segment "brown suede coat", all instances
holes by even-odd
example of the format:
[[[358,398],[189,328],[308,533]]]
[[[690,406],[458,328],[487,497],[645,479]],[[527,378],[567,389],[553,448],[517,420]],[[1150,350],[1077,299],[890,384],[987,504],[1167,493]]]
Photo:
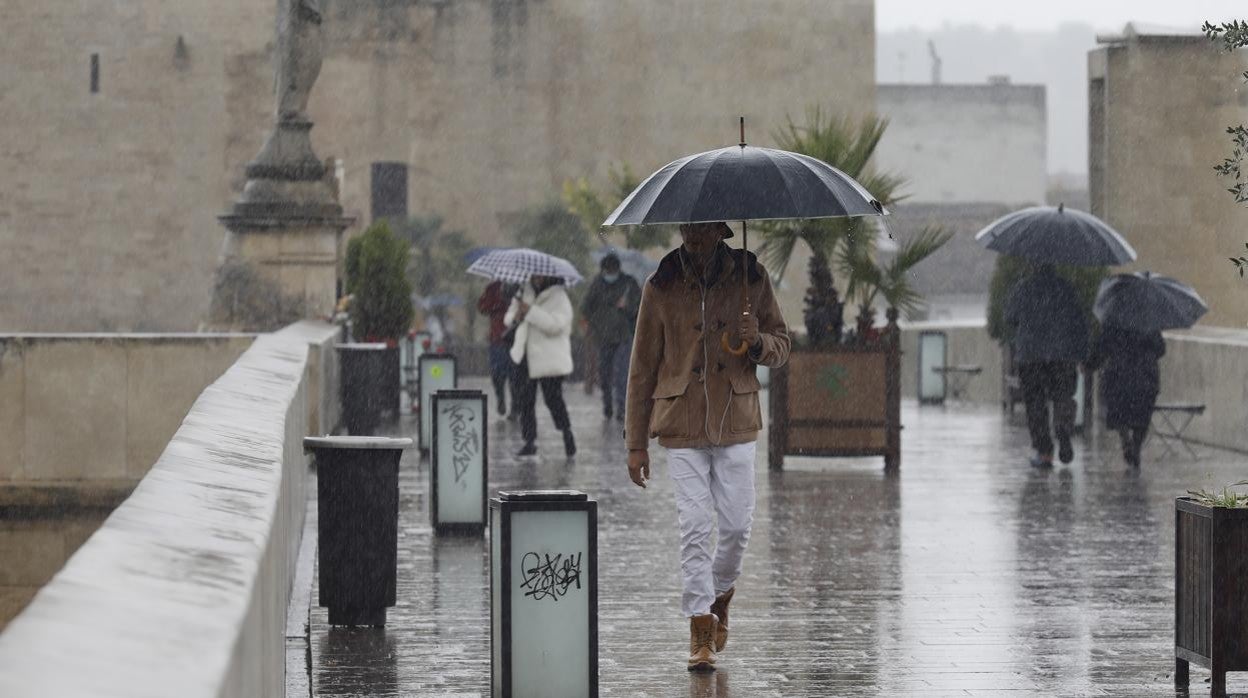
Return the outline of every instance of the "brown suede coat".
[[[753,254],[745,252],[750,268],[749,299],[759,322],[760,347],[737,357],[721,348],[721,334],[727,329],[731,345],[739,344],[736,331],[742,309],[741,258],[743,253],[720,243],[703,279],[699,279],[689,267],[681,248],[669,253],[644,286],[633,345],[628,384],[625,437],[628,449],[647,449],[650,437],[657,437],[660,445],[669,448],[695,448],[738,444],[756,440],[762,421],[756,365],[779,367],[787,361],[791,342],[768,276]]]

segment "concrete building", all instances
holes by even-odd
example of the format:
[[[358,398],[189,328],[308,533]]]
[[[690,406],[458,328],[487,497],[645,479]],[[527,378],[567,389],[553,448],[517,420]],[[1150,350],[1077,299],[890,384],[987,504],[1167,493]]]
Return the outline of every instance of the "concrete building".
[[[564,178],[602,176],[611,162],[627,162],[641,174],[681,155],[736,142],[735,117],[746,115],[752,142],[765,146],[773,129],[811,104],[859,114],[874,110],[874,4],[872,0],[699,0],[679,4],[610,0],[356,0],[324,0],[328,54],[310,106],[317,154],[336,159],[345,213],[365,225],[375,213],[441,213],[451,228],[463,228],[483,244],[504,242],[507,223],[516,213],[557,193]],[[0,234],[0,331],[195,330],[207,312],[213,275],[226,234],[218,221],[244,184],[244,167],[259,149],[272,122],[273,2],[158,0],[112,3],[67,0],[59,3],[0,3],[0,22],[9,37],[0,48]],[[805,287],[804,280],[786,291],[793,313]]]
[[[877,108],[880,115],[889,118],[889,126],[877,149],[877,162],[884,168],[902,173],[910,180],[907,203],[1002,203],[1016,205],[1044,203],[1048,176],[1046,160],[1047,136],[1046,94],[1044,85],[1015,85],[1000,77],[987,84],[881,84],[877,86]]]
[[[1236,204],[1226,190],[1228,182],[1217,177],[1212,167],[1230,154],[1231,144],[1225,132],[1228,125],[1248,122],[1248,90],[1244,89],[1242,74],[1248,66],[1246,53],[1224,54],[1204,36],[1129,23],[1121,34],[1098,38],[1101,47],[1089,53],[1089,165],[1092,212],[1114,225],[1132,244],[1140,255],[1134,267],[1171,275],[1194,286],[1211,306],[1206,324],[1242,327],[1248,320],[1248,289],[1226,259],[1241,253],[1248,236],[1248,207]]]
[[[901,191],[907,198],[893,209],[890,230],[902,241],[928,226],[940,226],[955,233],[947,246],[915,268],[911,281],[924,298],[927,310],[919,316],[934,320],[956,320],[984,318],[995,256],[974,242],[975,234],[994,219],[1020,207],[1045,203],[1048,184],[1046,91],[1044,85],[1014,85],[1002,76],[984,84],[882,84],[877,86],[877,112],[890,122],[877,150],[876,161],[882,169],[905,176],[909,184]]]

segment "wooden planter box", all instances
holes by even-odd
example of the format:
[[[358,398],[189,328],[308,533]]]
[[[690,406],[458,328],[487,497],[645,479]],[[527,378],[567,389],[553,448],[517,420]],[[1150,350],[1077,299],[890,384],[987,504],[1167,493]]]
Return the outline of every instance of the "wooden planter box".
[[[1176,499],[1175,580],[1175,626],[1176,686],[1187,686],[1189,677],[1188,667],[1191,661],[1212,671],[1212,695],[1225,695],[1225,674],[1229,671],[1248,671],[1248,509],[1215,508],[1202,505],[1187,497]]]
[[[847,345],[816,349],[793,349],[785,367],[772,371],[769,395],[769,465],[772,470],[782,470],[785,455],[796,455],[826,457],[883,456],[886,471],[896,471],[900,465],[900,335],[895,323],[890,323],[879,342],[866,345]]]

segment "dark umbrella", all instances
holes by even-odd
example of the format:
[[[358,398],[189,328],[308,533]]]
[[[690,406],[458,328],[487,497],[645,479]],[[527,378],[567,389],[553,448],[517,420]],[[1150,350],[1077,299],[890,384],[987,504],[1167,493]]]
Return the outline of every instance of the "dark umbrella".
[[[1208,306],[1194,289],[1172,278],[1144,271],[1136,273],[1111,276],[1101,283],[1093,309],[1096,316],[1103,324],[1141,332],[1150,332],[1191,327],[1207,312]]]
[[[1058,207],[1037,206],[1010,213],[988,225],[976,235],[976,240],[987,249],[1003,254],[1022,257],[1038,262],[1070,266],[1110,266],[1123,264],[1136,260],[1136,253],[1129,243],[1109,225],[1093,215],[1059,205]]]
[[[687,156],[668,164],[645,179],[616,209],[602,225],[607,226],[742,221],[743,248],[748,249],[747,221],[865,216],[886,214],[883,206],[852,177],[820,160],[793,152],[746,146],[743,117],[741,121],[741,142],[737,145]],[[743,314],[749,314],[748,295],[748,275],[743,271]],[[743,354],[747,348],[743,341],[735,350],[729,346],[726,332],[723,337],[724,348],[735,354]]]

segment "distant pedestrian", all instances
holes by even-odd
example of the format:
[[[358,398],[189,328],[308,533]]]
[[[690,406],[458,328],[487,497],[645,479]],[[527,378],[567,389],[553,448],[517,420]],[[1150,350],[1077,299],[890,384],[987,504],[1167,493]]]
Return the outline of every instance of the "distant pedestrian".
[[[498,415],[507,414],[506,387],[511,378],[512,363],[508,355],[513,337],[505,321],[505,317],[512,297],[517,292],[517,287],[500,281],[492,281],[485,289],[477,301],[477,309],[480,314],[488,316],[490,320],[488,358],[491,379],[495,392]],[[515,394],[513,390],[512,397],[514,408]]]
[[[614,415],[620,420],[624,420],[629,361],[635,324],[642,291],[634,278],[621,272],[621,262],[615,254],[608,254],[600,261],[600,273],[593,281],[582,304],[582,313],[590,328],[592,337],[597,346],[598,370],[602,392],[604,416],[609,419]]]
[[[674,483],[681,538],[682,612],[690,621],[689,670],[713,670],[717,652],[725,648],[728,632],[728,611],[750,534],[755,501],[754,472],[757,437],[762,421],[756,365],[781,367],[788,358],[791,342],[768,276],[753,254],[731,249],[721,241],[733,233],[724,222],[681,225],[682,246],[668,254],[644,286],[636,326],[627,391],[626,439],[630,479],[643,488],[650,476],[649,439],[654,436],[666,450],[669,474]],[[725,331],[746,342],[749,350],[737,355],[725,350],[720,339]],[[742,314],[743,273],[747,275],[751,314]],[[711,540],[717,528],[717,544],[713,552]]]
[[[1119,432],[1124,460],[1132,467],[1139,467],[1141,449],[1148,432],[1160,387],[1159,361],[1166,351],[1164,339],[1159,331],[1146,332],[1136,331],[1106,325],[1095,345],[1087,365],[1092,370],[1101,369],[1101,390],[1106,409],[1106,427]]]
[[[1053,459],[1053,431],[1057,438],[1061,463],[1073,461],[1072,433],[1074,428],[1078,364],[1087,360],[1089,344],[1089,322],[1076,291],[1070,283],[1058,276],[1052,264],[1042,264],[1014,287],[1005,304],[1005,323],[1013,329],[1013,345],[1026,412],[1033,453],[1031,464],[1037,467],[1051,467]],[[1051,425],[1049,407],[1051,402],[1053,417]]]
[[[512,300],[505,317],[507,326],[516,328],[510,357],[513,361],[516,381],[513,385],[519,389],[513,397],[513,406],[519,411],[522,433],[525,443],[518,456],[536,455],[536,393],[539,387],[556,426],[563,434],[566,455],[571,456],[576,452],[575,442],[562,392],[563,378],[573,372],[570,337],[573,324],[573,309],[562,278],[534,275],[528,284],[522,285],[520,295]]]

